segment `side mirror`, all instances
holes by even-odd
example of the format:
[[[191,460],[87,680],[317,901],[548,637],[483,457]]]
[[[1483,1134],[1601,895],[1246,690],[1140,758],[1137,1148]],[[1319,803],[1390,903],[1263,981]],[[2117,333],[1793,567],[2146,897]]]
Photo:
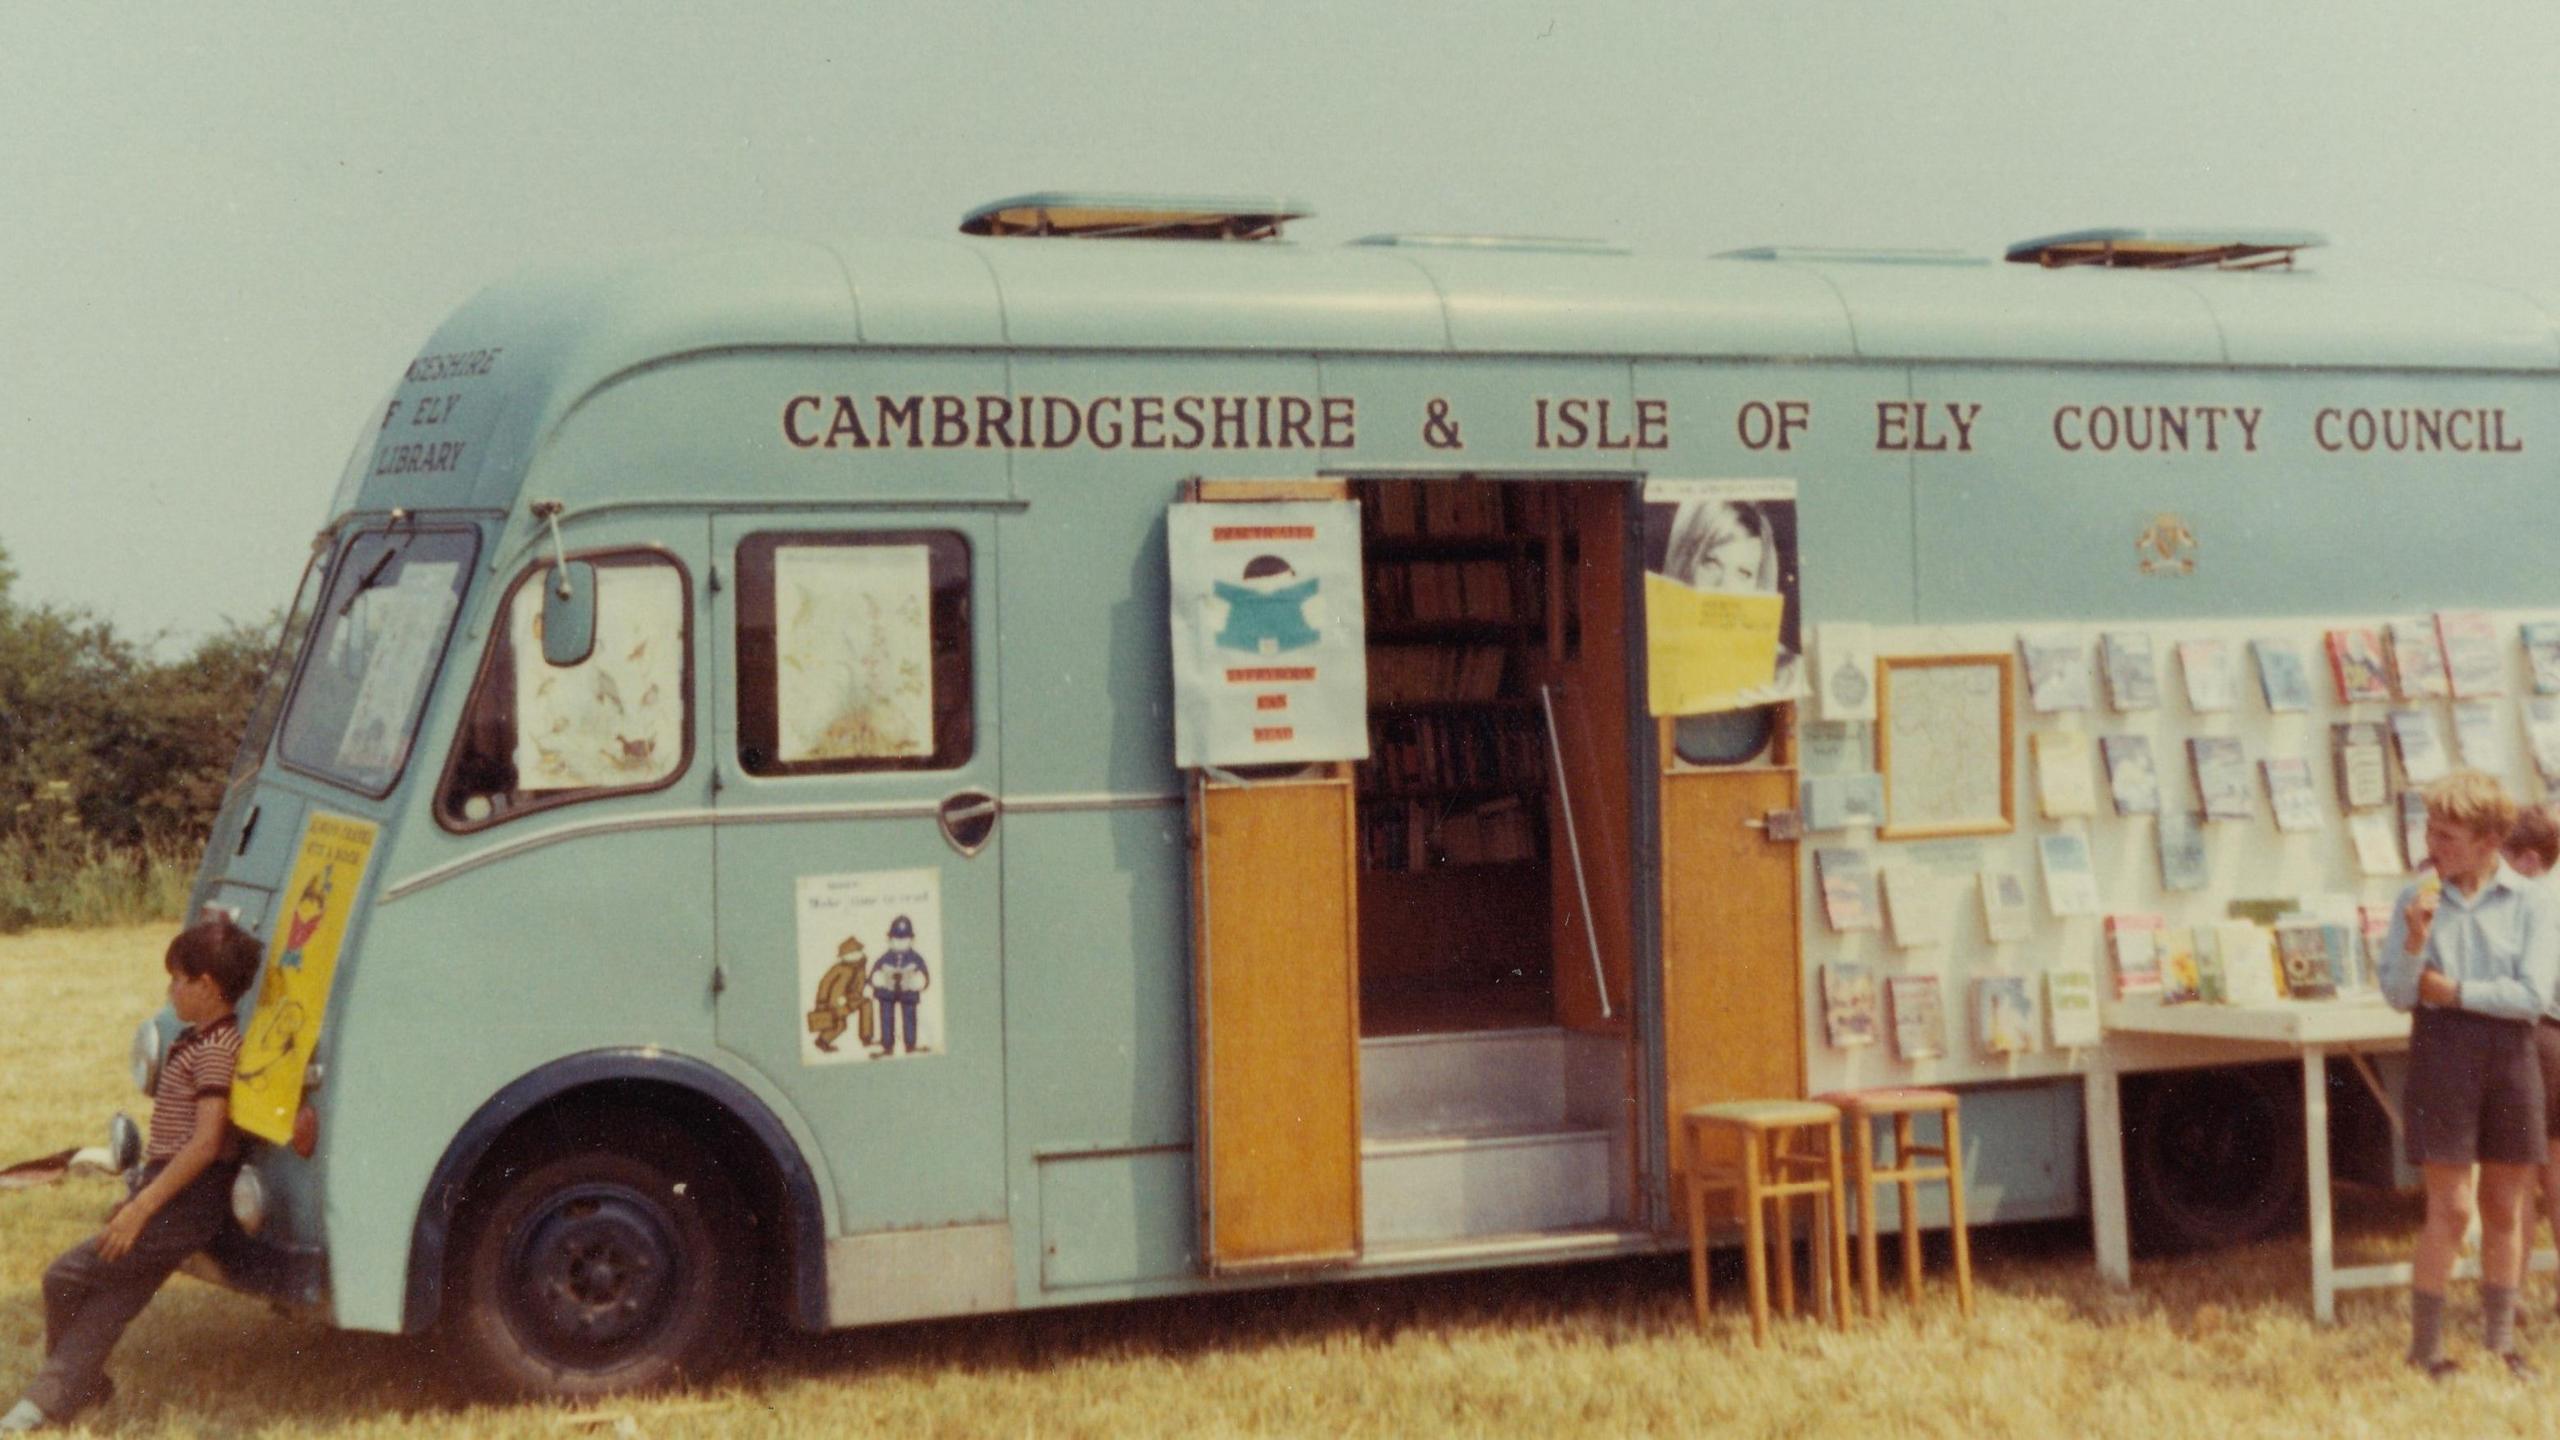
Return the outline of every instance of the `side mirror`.
[[[594,646],[596,614],[596,576],[593,564],[579,560],[545,575],[539,582],[544,593],[541,620],[542,648],[545,661],[555,668],[578,666],[589,658]]]

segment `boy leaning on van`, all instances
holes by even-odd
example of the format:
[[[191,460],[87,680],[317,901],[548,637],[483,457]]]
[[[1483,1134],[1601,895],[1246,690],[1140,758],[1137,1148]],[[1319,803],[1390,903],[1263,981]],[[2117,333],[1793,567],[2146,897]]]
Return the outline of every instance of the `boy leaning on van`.
[[[2423,1172],[2427,1212],[2413,1265],[2410,1365],[2437,1379],[2458,1368],[2443,1352],[2442,1327],[2446,1287],[2474,1206],[2473,1165],[2478,1165],[2484,1346],[2520,1377],[2533,1373],[2515,1345],[2513,1319],[2523,1256],[2523,1218],[2535,1171],[2546,1159],[2543,1088],[2533,1031],[2560,978],[2560,893],[2519,876],[2500,856],[2517,808],[2494,777],[2464,769],[2425,788],[2427,844],[2434,871],[2403,891],[2378,963],[2380,987],[2393,1007],[2414,1012],[2404,1101],[2407,1158]]]
[[[108,1399],[114,1390],[102,1367],[113,1345],[177,1266],[212,1240],[228,1214],[230,1186],[237,1163],[229,1133],[228,1098],[241,1039],[233,1008],[258,974],[260,942],[224,917],[193,925],[173,939],[165,954],[170,1004],[185,1028],[169,1048],[155,1092],[144,1167],[131,1194],[114,1211],[101,1232],[59,1256],[43,1277],[46,1330],[45,1358],[21,1400],[0,1419],[0,1434],[50,1428]]]

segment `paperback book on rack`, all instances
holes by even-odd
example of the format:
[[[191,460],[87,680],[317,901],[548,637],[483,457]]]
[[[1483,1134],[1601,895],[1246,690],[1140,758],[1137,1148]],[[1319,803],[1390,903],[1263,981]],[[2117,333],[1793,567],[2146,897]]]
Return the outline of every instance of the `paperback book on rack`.
[[[2339,703],[2344,704],[2388,702],[2392,698],[2389,663],[2379,631],[2368,628],[2350,628],[2327,631],[2326,644]]]
[[[2161,990],[2160,944],[2166,923],[2158,914],[2117,914],[2106,916],[2104,927],[2115,993],[2119,998]]]
[[[2177,649],[2190,709],[2197,713],[2223,712],[2235,708],[2237,688],[2232,653],[2228,643],[2218,638],[2179,642]]]
[[[2152,636],[2145,631],[2110,631],[2101,636],[2101,656],[2111,707],[2121,714],[2158,708],[2160,697],[2156,651]]]
[[[1973,983],[1977,1034],[1984,1052],[1995,1055],[2024,1052],[2033,1049],[2036,1026],[2034,1001],[2025,975],[1991,975],[1976,978]]]
[[[2084,837],[2075,833],[2040,836],[2039,849],[2050,912],[2057,917],[2098,914],[2101,904],[2092,858]]]
[[[2101,737],[2100,748],[2107,774],[2112,804],[2117,815],[2154,814],[2161,808],[2157,771],[2149,736],[2137,734],[2114,734]]]
[[[1904,1062],[1939,1057],[1946,1053],[1945,1007],[1941,982],[1937,975],[1895,975],[1886,981],[1893,1031],[1894,1051]]]
[[[2101,1042],[2101,1027],[2095,978],[2088,970],[2074,966],[2045,972],[2047,1039],[2053,1049],[2074,1049],[2092,1047]]]
[[[2210,821],[2245,821],[2255,818],[2253,788],[2242,743],[2237,738],[2224,736],[2191,736],[2188,746],[2197,795],[2205,818]]]
[[[2459,699],[2489,698],[2504,695],[2505,664],[2496,628],[2487,613],[2479,611],[2441,611],[2434,616],[2452,694]]]
[[[2360,721],[2333,723],[2332,733],[2335,775],[2340,805],[2349,812],[2372,809],[2389,802],[2388,768],[2382,726]]]
[[[1880,928],[1880,905],[1871,861],[1866,851],[1843,848],[1821,848],[1815,852],[1816,869],[1827,922],[1835,932],[1873,931]]]
[[[2086,636],[2078,632],[2027,632],[2020,641],[2032,708],[2039,713],[2089,709],[2093,697]]]
[[[2078,731],[2049,731],[2031,735],[2031,746],[2037,775],[2041,815],[2048,819],[2094,816],[2096,800],[2088,735]]]
[[[2386,628],[2395,690],[2402,700],[2447,697],[2452,693],[2443,650],[2431,620],[2392,621]]]
[[[2309,675],[2300,648],[2292,640],[2262,638],[2250,642],[2259,676],[2262,697],[2270,713],[2290,713],[2308,711],[2311,699]]]
[[[1826,1040],[1834,1048],[1848,1048],[1875,1044],[1879,1037],[1879,1010],[1876,972],[1871,965],[1836,961],[1822,966],[1820,972]]]

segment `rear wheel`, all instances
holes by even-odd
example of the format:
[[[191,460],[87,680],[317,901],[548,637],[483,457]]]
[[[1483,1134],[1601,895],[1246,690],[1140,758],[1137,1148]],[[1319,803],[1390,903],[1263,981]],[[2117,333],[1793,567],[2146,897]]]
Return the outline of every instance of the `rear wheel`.
[[[2304,1162],[2300,1095],[2278,1073],[2260,1068],[2165,1073],[2127,1082],[2124,1118],[2125,1162],[2135,1237],[2147,1251],[2165,1253],[2244,1243],[2268,1235],[2296,1218],[2303,1204]]]
[[[751,1258],[723,1238],[738,1233],[735,1195],[694,1147],[668,1135],[624,1153],[590,1149],[520,1166],[493,1165],[502,1185],[468,1223],[452,1329],[461,1358],[490,1386],[505,1393],[573,1397],[653,1388],[706,1373],[720,1365],[743,1332]]]

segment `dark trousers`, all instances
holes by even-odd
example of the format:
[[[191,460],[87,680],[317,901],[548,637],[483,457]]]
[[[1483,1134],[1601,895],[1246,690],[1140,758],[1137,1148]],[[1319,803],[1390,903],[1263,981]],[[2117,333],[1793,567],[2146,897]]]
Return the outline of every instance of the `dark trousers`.
[[[49,1417],[65,1418],[101,1398],[105,1360],[122,1333],[176,1268],[213,1239],[228,1216],[233,1166],[217,1163],[179,1192],[146,1224],[132,1249],[110,1262],[99,1257],[96,1235],[65,1251],[46,1272],[42,1285],[46,1322],[46,1357],[25,1395]],[[146,1182],[160,1167],[145,1170]]]

